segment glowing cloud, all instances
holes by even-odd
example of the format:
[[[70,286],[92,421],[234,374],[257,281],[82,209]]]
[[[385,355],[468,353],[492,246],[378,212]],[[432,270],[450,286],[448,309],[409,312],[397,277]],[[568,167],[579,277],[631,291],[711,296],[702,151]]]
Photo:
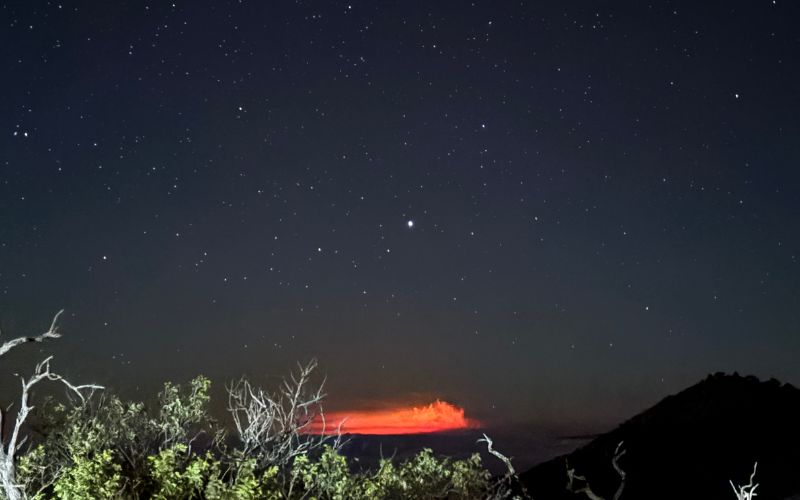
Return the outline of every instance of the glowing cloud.
[[[325,426],[320,419],[313,422],[308,431],[311,434],[335,434],[340,423],[342,434],[361,434],[384,435],[430,433],[479,427],[479,422],[465,417],[463,409],[449,403],[438,400],[428,405],[417,407],[397,407],[388,409],[329,413],[325,414]]]

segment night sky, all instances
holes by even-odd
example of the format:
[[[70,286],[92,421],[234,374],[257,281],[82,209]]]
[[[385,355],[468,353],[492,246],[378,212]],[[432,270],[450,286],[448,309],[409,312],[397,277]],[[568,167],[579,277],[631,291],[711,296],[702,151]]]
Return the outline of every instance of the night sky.
[[[735,371],[800,384],[800,3],[786,0],[642,2],[340,1],[22,1],[0,3],[0,325],[7,336],[38,331],[63,306],[60,341],[15,352],[25,369],[46,352],[57,354],[52,366],[76,381],[93,381],[141,398],[166,380],[182,381],[203,372],[219,385],[244,373],[262,382],[284,374],[297,362],[316,357],[328,379],[329,409],[447,400],[464,407],[468,415],[496,424],[616,422],[715,371]]]

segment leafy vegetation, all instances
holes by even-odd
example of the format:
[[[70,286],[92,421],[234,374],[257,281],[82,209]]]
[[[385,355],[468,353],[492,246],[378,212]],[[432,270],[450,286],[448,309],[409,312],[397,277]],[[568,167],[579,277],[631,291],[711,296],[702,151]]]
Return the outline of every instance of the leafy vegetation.
[[[125,498],[234,500],[239,499],[322,499],[443,498],[510,497],[508,481],[515,476],[509,463],[509,475],[494,482],[476,454],[464,461],[437,457],[427,449],[402,464],[383,459],[374,470],[356,470],[340,452],[342,440],[308,432],[315,418],[321,414],[322,384],[314,386],[311,380],[316,361],[301,366],[273,392],[256,387],[244,378],[228,387],[228,406],[233,432],[229,433],[208,414],[210,380],[200,375],[185,386],[166,383],[153,406],[122,399],[97,385],[74,385],[50,369],[51,357],[36,365],[33,376],[22,380],[22,390],[15,414],[0,411],[0,499],[102,499]],[[45,381],[62,383],[72,396],[72,405],[48,399],[34,407],[31,403],[34,386]],[[0,357],[19,345],[61,337],[56,325],[62,310],[55,315],[49,329],[40,335],[18,337],[0,344]],[[10,420],[11,431],[5,431]]]
[[[321,409],[322,385],[312,386],[311,377],[316,361],[303,365],[271,393],[243,379],[227,387],[229,413],[235,430],[231,435],[208,412],[210,380],[200,375],[184,387],[167,382],[153,407],[123,400],[94,384],[74,385],[50,369],[51,356],[37,364],[31,378],[22,378],[22,392],[14,418],[0,408],[0,500],[43,499],[207,499],[212,500],[285,499],[354,500],[389,499],[530,498],[507,457],[493,448],[492,440],[485,434],[479,442],[487,443],[487,451],[506,465],[507,474],[495,479],[483,466],[478,453],[463,461],[437,456],[428,448],[402,463],[383,458],[373,470],[355,470],[341,452],[341,439],[306,432]],[[62,383],[75,404],[67,405],[48,400],[34,408],[30,403],[33,387],[46,381]],[[49,329],[38,336],[19,337],[0,344],[0,356],[25,343],[60,337],[56,324],[62,310],[54,318]],[[605,500],[594,492],[587,481],[567,465],[567,491],[596,500]],[[612,500],[621,499],[627,475],[617,461],[626,453],[619,442],[611,463],[621,480]],[[757,490],[755,465],[748,484],[738,487],[730,483],[738,500],[752,500]],[[29,417],[35,408],[39,439],[32,439]]]
[[[340,442],[335,439],[304,434],[302,422],[311,418],[304,413],[291,415],[299,424],[292,429],[291,447],[302,451],[279,454],[266,453],[259,447],[246,452],[240,436],[227,434],[208,414],[210,380],[201,375],[184,387],[167,382],[158,396],[158,404],[151,408],[142,403],[126,401],[105,391],[94,398],[73,406],[49,402],[39,406],[33,420],[43,432],[41,438],[19,455],[16,472],[23,498],[96,499],[126,498],[181,499],[276,499],[308,498],[338,500],[353,499],[407,498],[411,499],[505,497],[511,496],[506,482],[494,480],[484,467],[478,454],[463,460],[438,457],[428,448],[402,463],[385,458],[372,470],[357,470],[340,451]],[[290,392],[317,395],[319,390],[304,393],[307,376],[300,387],[290,384]],[[286,446],[286,440],[274,440],[274,446]],[[265,456],[273,457],[273,463],[264,460]]]

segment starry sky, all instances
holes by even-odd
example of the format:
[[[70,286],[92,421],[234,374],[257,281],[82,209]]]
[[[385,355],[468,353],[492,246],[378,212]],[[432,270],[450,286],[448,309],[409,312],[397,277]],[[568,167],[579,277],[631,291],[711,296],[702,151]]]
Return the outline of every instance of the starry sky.
[[[64,338],[42,350],[56,353],[54,368],[76,379],[103,383],[124,393],[150,393],[165,379],[181,381],[202,372],[219,384],[245,373],[263,381],[283,374],[297,362],[316,357],[326,375],[331,409],[446,400],[464,407],[469,416],[496,423],[616,422],[715,371],[735,371],[800,384],[800,167],[800,3],[788,1],[331,1],[32,1],[0,2],[0,325],[8,335],[42,329],[62,306]]]

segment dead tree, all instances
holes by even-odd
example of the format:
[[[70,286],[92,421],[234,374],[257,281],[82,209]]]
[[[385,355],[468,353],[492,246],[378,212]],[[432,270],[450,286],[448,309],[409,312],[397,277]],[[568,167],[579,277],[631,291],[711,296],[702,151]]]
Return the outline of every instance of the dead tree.
[[[42,342],[46,339],[51,338],[60,338],[60,333],[58,333],[57,321],[64,310],[62,309],[56,313],[52,321],[49,329],[43,333],[35,336],[26,336],[20,337],[4,342],[0,347],[0,356],[4,355],[13,348],[25,343],[32,342]],[[0,332],[0,336],[2,336],[2,332]]]
[[[507,457],[502,453],[494,448],[494,444],[492,440],[485,432],[482,437],[476,441],[486,443],[488,452],[503,462],[506,467],[506,474],[496,482],[489,493],[488,498],[493,500],[506,498],[511,495],[511,488],[515,484],[521,490],[522,498],[530,498],[527,490],[520,480],[511,462],[511,459]]]
[[[588,482],[584,476],[577,475],[574,468],[570,469],[567,462],[567,470],[568,482],[566,487],[569,492],[576,493],[583,493],[592,500],[605,500],[604,498],[596,494],[591,488]],[[612,461],[612,466],[620,477],[620,483],[617,490],[613,496],[613,500],[619,500],[625,487],[626,474],[619,464],[619,459],[627,452],[622,447],[624,442],[620,442],[616,447]],[[576,481],[580,482],[580,485],[576,485]]]
[[[737,488],[732,481],[729,481],[733,489],[736,496],[737,500],[752,500],[757,494],[755,491],[758,486],[758,483],[754,484],[754,479],[756,472],[757,466],[757,462],[755,462],[752,473],[749,479],[749,483],[747,485],[741,486]]]
[[[15,466],[18,452],[27,440],[27,436],[22,435],[22,428],[30,412],[34,407],[29,404],[32,389],[38,383],[44,381],[55,381],[64,384],[67,389],[78,397],[81,403],[85,403],[94,391],[103,387],[91,384],[74,386],[60,375],[51,372],[50,367],[51,356],[36,365],[33,375],[27,380],[21,377],[22,388],[20,402],[9,438],[1,431],[5,428],[7,412],[0,412],[0,483],[8,500],[20,500],[24,494],[23,488],[17,482]],[[49,330],[39,336],[31,337],[20,337],[4,343],[0,348],[0,356],[17,346],[27,342],[40,342],[47,338],[60,338],[56,323],[63,310],[57,313],[53,319]]]
[[[242,446],[240,451],[243,456],[256,458],[260,466],[285,466],[290,464],[294,457],[307,453],[329,442],[331,436],[326,436],[324,414],[322,407],[324,381],[315,387],[311,387],[311,375],[317,365],[316,359],[304,365],[298,364],[298,371],[283,381],[278,391],[274,393],[270,393],[261,388],[253,386],[249,381],[243,378],[227,387],[228,397],[228,410],[231,415]],[[323,426],[322,432],[311,434],[309,429],[316,419],[320,419]],[[337,431],[337,437],[331,444],[338,449],[341,445]]]

